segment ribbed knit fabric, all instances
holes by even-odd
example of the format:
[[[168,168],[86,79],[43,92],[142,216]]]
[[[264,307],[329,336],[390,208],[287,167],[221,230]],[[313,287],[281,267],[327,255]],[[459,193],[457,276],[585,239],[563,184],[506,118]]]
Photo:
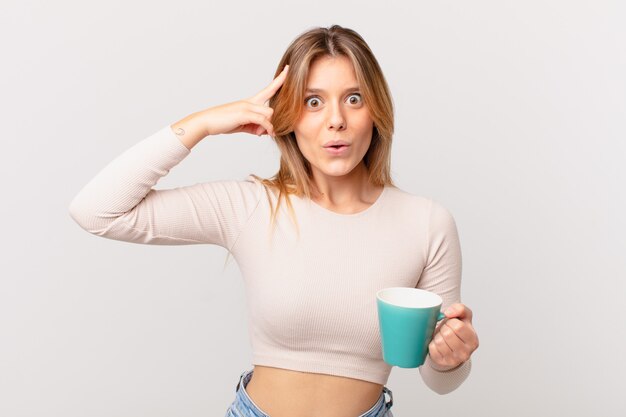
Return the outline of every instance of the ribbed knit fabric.
[[[291,196],[300,236],[297,232],[284,200],[271,235],[269,198],[276,205],[277,197],[249,174],[244,180],[215,181],[162,190],[151,188],[190,153],[168,125],[123,152],[97,174],[73,199],[69,208],[71,217],[86,231],[106,238],[136,243],[165,245],[216,244],[229,250],[238,263],[245,285],[253,364],[310,372],[343,376],[386,384],[392,367],[383,361],[375,295],[378,290],[388,287],[415,287],[435,292],[443,298],[443,309],[460,300],[461,270],[461,250],[455,221],[449,211],[432,199],[412,195],[396,187],[386,186],[374,204],[356,214],[342,214],[331,211],[308,199]],[[425,384],[438,394],[452,392],[469,376],[471,359],[451,371],[438,371],[428,355],[426,363],[418,369]]]

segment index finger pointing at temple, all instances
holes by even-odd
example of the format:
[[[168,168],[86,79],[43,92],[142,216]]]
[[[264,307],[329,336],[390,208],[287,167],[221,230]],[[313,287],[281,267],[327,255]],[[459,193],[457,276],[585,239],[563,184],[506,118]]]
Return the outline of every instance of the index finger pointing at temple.
[[[252,98],[252,101],[259,104],[263,104],[271,98],[282,85],[286,77],[288,70],[289,65],[286,65],[280,74],[266,87],[258,93]]]

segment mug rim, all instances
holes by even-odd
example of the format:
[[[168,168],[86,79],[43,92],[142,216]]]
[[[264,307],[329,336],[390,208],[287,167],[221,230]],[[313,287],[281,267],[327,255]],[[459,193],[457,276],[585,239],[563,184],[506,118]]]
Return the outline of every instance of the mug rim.
[[[405,308],[431,308],[440,307],[443,303],[443,298],[434,292],[418,288],[410,287],[401,287],[395,286],[397,287],[388,287],[381,289],[376,292],[376,298],[382,302],[389,305],[393,305],[394,307]],[[439,301],[435,304],[430,306],[420,307],[404,306],[391,303],[381,298],[380,295],[383,291],[394,290],[399,289],[403,291],[415,291],[423,293],[428,293],[428,294],[436,297]]]

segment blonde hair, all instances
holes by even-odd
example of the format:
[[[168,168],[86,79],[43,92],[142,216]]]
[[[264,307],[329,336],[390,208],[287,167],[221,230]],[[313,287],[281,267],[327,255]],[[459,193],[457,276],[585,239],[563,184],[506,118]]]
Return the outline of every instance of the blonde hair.
[[[373,132],[370,146],[363,159],[368,172],[368,181],[375,186],[394,185],[390,172],[391,147],[394,128],[394,112],[393,103],[389,88],[381,69],[373,53],[363,38],[353,30],[332,24],[329,28],[317,27],[303,32],[291,42],[281,59],[275,72],[274,78],[278,76],[285,66],[289,64],[289,70],[283,84],[269,101],[269,106],[275,109],[271,120],[275,133],[275,141],[281,154],[279,170],[275,175],[266,179],[250,174],[264,185],[271,209],[270,227],[273,231],[277,214],[283,197],[293,219],[299,236],[299,229],[289,194],[311,199],[312,194],[312,174],[310,164],[299,150],[293,128],[302,114],[305,95],[306,83],[311,65],[318,58],[326,56],[334,57],[341,56],[348,58],[353,65],[364,103],[367,107],[373,120]],[[269,193],[269,189],[279,192],[276,207],[273,206]]]

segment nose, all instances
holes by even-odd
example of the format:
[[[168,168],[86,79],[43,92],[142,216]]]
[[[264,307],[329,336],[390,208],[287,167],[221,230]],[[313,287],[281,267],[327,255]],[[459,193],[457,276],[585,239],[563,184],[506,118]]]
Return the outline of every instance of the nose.
[[[345,118],[342,112],[341,105],[339,104],[335,104],[331,106],[329,106],[328,127],[331,130],[344,130],[346,127],[346,123]]]

